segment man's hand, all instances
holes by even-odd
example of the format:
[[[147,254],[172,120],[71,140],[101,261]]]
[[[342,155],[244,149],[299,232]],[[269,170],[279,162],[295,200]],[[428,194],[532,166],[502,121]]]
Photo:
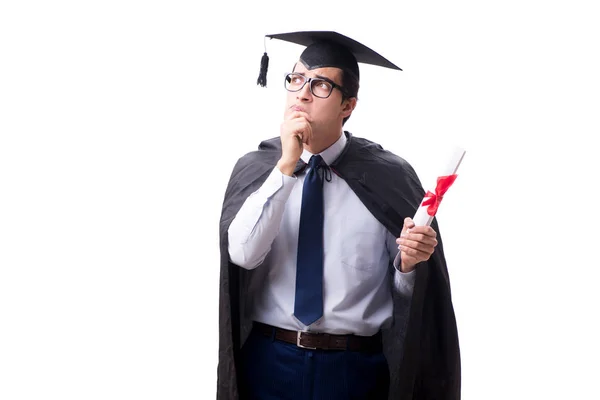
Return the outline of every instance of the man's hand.
[[[437,244],[436,238],[437,234],[433,228],[429,226],[422,226],[416,227],[412,219],[407,217],[404,221],[404,225],[400,237],[395,241],[400,245],[401,257],[401,264],[400,268],[402,272],[409,272],[415,269],[416,264],[428,260],[434,251]]]
[[[277,165],[281,172],[287,175],[292,175],[298,161],[303,151],[303,143],[309,144],[312,138],[312,133],[311,120],[308,114],[302,111],[294,111],[286,115],[285,119],[280,128],[280,134],[282,146],[282,155]]]

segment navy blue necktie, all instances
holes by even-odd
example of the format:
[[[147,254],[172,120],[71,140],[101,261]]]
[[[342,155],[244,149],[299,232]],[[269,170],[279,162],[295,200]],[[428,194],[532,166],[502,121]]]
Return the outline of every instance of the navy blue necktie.
[[[294,313],[295,317],[306,325],[310,325],[321,317],[323,313],[323,221],[324,214],[323,201],[323,180],[319,173],[319,167],[323,161],[319,154],[311,157],[308,164],[309,170],[304,180],[299,231],[299,236],[297,260],[296,285]]]

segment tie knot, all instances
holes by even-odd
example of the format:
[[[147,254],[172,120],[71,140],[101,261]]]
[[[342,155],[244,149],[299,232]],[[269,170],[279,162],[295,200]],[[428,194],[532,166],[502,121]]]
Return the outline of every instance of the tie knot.
[[[319,155],[312,155],[310,159],[308,164],[311,169],[316,169],[314,168],[318,167],[324,163],[324,162],[321,156]]]

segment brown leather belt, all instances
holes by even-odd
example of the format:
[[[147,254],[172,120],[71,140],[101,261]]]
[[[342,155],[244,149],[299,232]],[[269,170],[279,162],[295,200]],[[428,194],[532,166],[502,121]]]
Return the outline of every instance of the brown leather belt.
[[[254,328],[264,335],[270,337],[274,334],[275,339],[285,342],[293,344],[301,348],[309,349],[328,350],[347,350],[365,352],[378,352],[382,351],[382,343],[381,332],[369,337],[353,335],[338,335],[323,333],[286,330],[262,323],[254,322]]]

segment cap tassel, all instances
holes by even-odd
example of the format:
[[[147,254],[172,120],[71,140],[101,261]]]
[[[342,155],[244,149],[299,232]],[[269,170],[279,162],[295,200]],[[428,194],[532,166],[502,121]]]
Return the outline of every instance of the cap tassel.
[[[264,53],[261,60],[261,64],[259,76],[257,80],[257,84],[263,87],[266,87],[267,70],[268,68],[269,58],[266,52],[264,52]]]

